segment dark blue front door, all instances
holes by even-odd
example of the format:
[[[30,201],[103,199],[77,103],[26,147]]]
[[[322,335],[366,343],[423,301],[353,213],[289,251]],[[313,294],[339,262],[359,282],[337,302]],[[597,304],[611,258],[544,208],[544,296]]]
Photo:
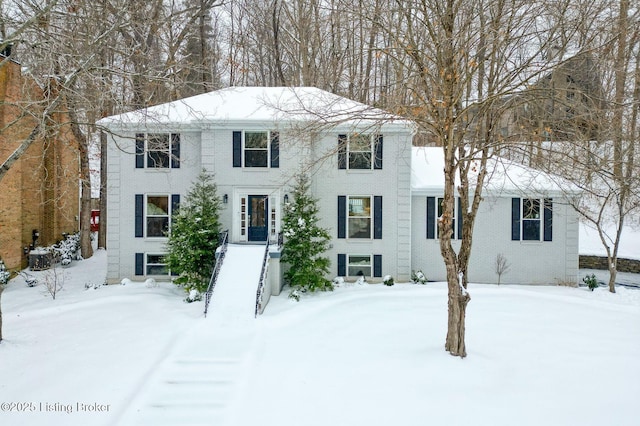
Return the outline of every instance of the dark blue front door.
[[[248,212],[249,216],[248,241],[267,241],[267,224],[268,198],[263,195],[248,195]]]

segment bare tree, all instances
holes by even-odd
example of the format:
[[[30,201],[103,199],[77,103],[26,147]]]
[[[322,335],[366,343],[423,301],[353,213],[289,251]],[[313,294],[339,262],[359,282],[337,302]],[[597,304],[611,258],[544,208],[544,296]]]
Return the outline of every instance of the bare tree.
[[[468,268],[471,252],[474,224],[487,174],[487,162],[505,140],[499,125],[508,96],[523,89],[534,79],[557,62],[546,54],[552,43],[557,43],[558,20],[544,2],[516,1],[489,2],[484,0],[402,1],[397,0],[392,13],[385,14],[379,21],[380,27],[392,41],[389,56],[402,66],[401,78],[395,79],[396,91],[405,88],[407,95],[397,98],[407,100],[395,109],[412,118],[431,142],[442,147],[444,159],[443,214],[439,222],[440,250],[446,267],[448,287],[448,327],[445,349],[453,355],[466,357],[465,332],[466,307],[471,298],[467,288]],[[462,237],[459,249],[453,248],[451,230],[456,196],[461,201]]]
[[[509,271],[510,265],[506,257],[501,253],[496,255],[494,267],[495,268],[495,272],[498,276],[498,280],[497,284],[500,285],[502,275]]]

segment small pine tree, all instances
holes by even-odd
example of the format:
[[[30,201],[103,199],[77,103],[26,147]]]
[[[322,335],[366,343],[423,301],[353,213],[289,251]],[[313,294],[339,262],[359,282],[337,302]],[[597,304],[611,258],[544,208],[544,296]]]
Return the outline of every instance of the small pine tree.
[[[217,195],[217,188],[211,176],[202,171],[180,206],[178,214],[172,218],[171,230],[168,237],[166,262],[172,273],[178,275],[174,283],[185,288],[187,293],[194,289],[201,293],[206,291],[215,261],[215,255],[219,242],[220,223],[219,219],[220,201]]]
[[[285,280],[292,287],[292,291],[322,291],[333,290],[333,283],[324,277],[329,273],[330,260],[322,255],[328,248],[330,237],[328,231],[318,226],[318,213],[317,200],[309,196],[310,180],[303,172],[296,176],[293,192],[293,202],[285,205],[285,212],[283,220],[283,229],[284,243],[282,257],[282,261],[290,266],[289,270],[285,273]]]

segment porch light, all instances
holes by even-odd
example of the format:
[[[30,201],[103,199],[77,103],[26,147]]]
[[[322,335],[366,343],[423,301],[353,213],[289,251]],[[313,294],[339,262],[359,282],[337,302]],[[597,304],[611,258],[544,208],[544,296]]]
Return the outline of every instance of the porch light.
[[[226,204],[228,203],[228,194],[224,194],[223,199],[223,203]]]
[[[289,198],[288,194],[285,194],[284,197],[284,203],[287,204],[288,204],[289,200]]]

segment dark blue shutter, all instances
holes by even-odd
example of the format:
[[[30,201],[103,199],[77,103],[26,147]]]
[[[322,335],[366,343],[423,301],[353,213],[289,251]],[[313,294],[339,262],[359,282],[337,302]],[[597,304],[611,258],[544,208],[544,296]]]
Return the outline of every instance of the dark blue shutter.
[[[520,241],[520,236],[521,206],[521,202],[520,198],[512,198],[512,208],[511,239],[515,241]]]
[[[457,239],[461,240],[462,238],[463,222],[463,215],[461,198],[458,198],[458,205],[457,209],[458,213],[457,224]]]
[[[240,131],[233,131],[233,167],[242,167],[242,140],[241,142],[242,132]]]
[[[435,197],[427,197],[426,218],[426,224],[427,228],[426,237],[428,239],[435,239],[435,218],[436,212],[435,214],[436,201]]]
[[[375,139],[375,148],[374,169],[382,169],[383,161],[383,136],[381,135],[377,135]]]
[[[373,220],[374,224],[374,239],[382,239],[382,222],[383,218],[382,213],[382,196],[374,196],[374,216]]]
[[[279,132],[271,132],[270,153],[270,160],[271,168],[279,168]]]
[[[338,196],[337,220],[338,232],[338,238],[346,238],[346,196]]]
[[[338,254],[338,259],[337,263],[338,269],[338,276],[342,277],[346,276],[346,254]]]
[[[144,209],[144,196],[141,194],[135,194],[135,216],[134,214],[135,221],[135,238],[143,237]]]
[[[172,194],[171,197],[171,215],[174,216],[178,213],[179,208],[180,204],[180,194]]]
[[[347,159],[347,135],[341,134],[343,135],[338,135],[338,169],[346,169]]]
[[[135,274],[136,276],[140,276],[144,275],[144,253],[135,253]]]
[[[552,241],[552,231],[553,209],[553,202],[551,198],[545,198],[544,201],[544,241]]]
[[[180,168],[180,134],[171,134],[171,168]]]
[[[382,255],[374,255],[373,258],[373,276],[376,277],[382,277]]]
[[[138,132],[135,137],[135,168],[144,168],[144,145],[145,143],[144,134]]]

